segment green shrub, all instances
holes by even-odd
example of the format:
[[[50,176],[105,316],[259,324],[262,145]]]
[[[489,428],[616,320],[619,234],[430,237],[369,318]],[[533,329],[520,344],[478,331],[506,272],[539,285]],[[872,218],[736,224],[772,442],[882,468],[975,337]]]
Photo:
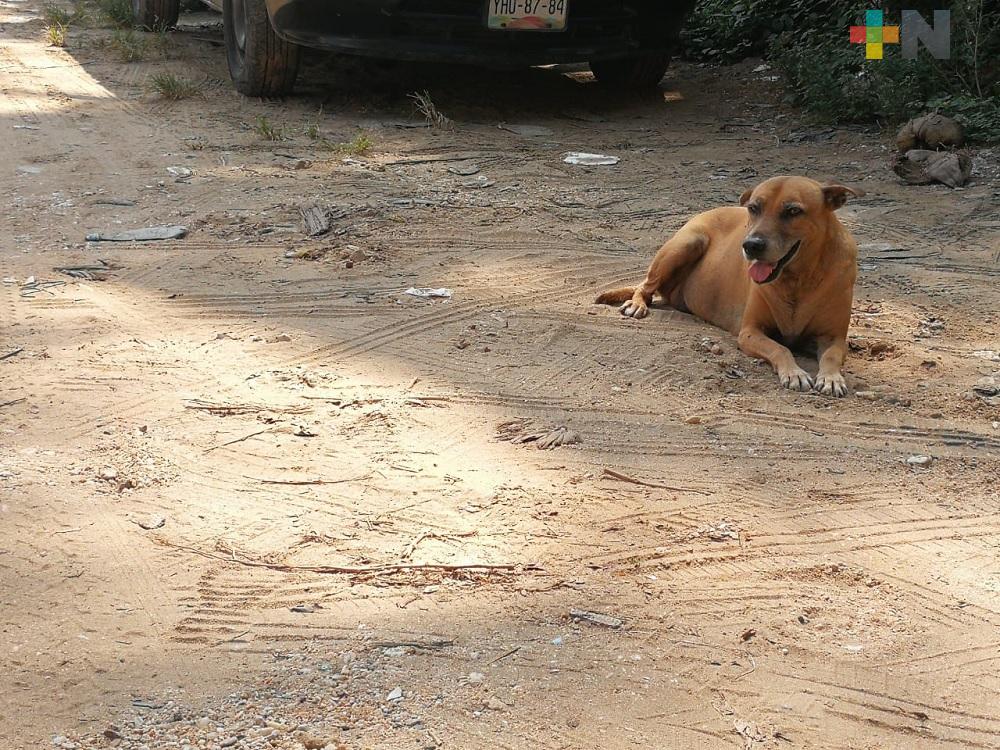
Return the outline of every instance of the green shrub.
[[[1000,141],[1000,5],[993,0],[737,0],[702,0],[696,7],[682,35],[682,54],[694,59],[730,62],[754,55],[765,55],[784,77],[789,99],[825,122],[895,122],[935,109],[958,118],[966,127],[971,140]],[[918,10],[929,19],[935,9],[948,8],[952,13],[952,58],[938,61],[922,49],[916,60],[903,59],[897,46],[888,46],[883,60],[866,62],[863,48],[848,41],[848,26],[864,23],[864,11],[871,7],[883,7],[888,23],[899,18],[901,8]]]
[[[96,0],[99,9],[103,17],[114,26],[120,28],[129,28],[133,26],[135,22],[131,0]]]
[[[929,100],[926,105],[927,109],[936,111],[954,118],[962,124],[969,139],[974,142],[991,143],[1000,143],[1000,96],[979,98],[963,94],[942,96]]]
[[[43,16],[49,26],[59,26],[68,27],[74,20],[74,14],[64,8],[53,3],[46,3],[42,8]]]
[[[889,55],[881,61],[865,61],[863,50],[816,35],[804,36],[787,33],[778,37],[771,45],[769,59],[785,78],[788,100],[805,107],[820,120],[834,122],[860,122],[877,120],[897,122],[915,110],[933,85],[937,75],[931,66]]]
[[[681,34],[681,54],[690,59],[730,62],[765,53],[770,43],[775,37],[785,33],[807,34],[813,30],[832,34],[835,29],[843,28],[846,38],[846,28],[858,14],[859,0],[730,0],[701,0],[688,19]]]

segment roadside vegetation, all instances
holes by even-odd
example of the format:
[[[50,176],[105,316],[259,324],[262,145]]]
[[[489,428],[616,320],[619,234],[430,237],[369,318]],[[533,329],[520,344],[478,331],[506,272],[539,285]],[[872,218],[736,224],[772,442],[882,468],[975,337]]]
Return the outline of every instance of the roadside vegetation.
[[[340,154],[354,156],[361,156],[367,154],[374,145],[374,142],[367,132],[361,132],[350,141],[342,142],[331,142],[324,139],[319,144],[321,148]]]
[[[104,45],[109,50],[122,62],[141,62],[163,51],[163,39],[154,34],[148,34],[128,29],[115,29],[109,39],[105,40]]]
[[[95,0],[97,8],[104,19],[113,26],[122,29],[131,29],[135,22],[131,0]]]
[[[173,101],[177,101],[198,96],[201,92],[201,84],[168,72],[151,75],[149,81],[152,90],[162,98]]]
[[[990,0],[895,0],[881,3],[863,0],[700,0],[682,36],[683,54],[690,59],[721,62],[731,62],[762,55],[784,78],[789,101],[809,111],[819,122],[876,122],[889,126],[932,110],[955,118],[964,125],[971,141],[1000,142],[1000,4]],[[863,48],[849,42],[848,27],[863,24],[865,9],[882,6],[888,24],[898,24],[902,7],[918,10],[930,21],[936,8],[951,10],[951,60],[936,60],[922,47],[916,60],[903,59],[896,46],[887,46],[884,60],[866,62]]]
[[[275,125],[264,115],[258,115],[252,129],[262,140],[274,142],[278,142],[286,140],[285,128],[283,126]]]
[[[66,47],[66,33],[67,29],[66,25],[57,22],[49,25],[46,29],[46,36],[49,46],[56,47]]]

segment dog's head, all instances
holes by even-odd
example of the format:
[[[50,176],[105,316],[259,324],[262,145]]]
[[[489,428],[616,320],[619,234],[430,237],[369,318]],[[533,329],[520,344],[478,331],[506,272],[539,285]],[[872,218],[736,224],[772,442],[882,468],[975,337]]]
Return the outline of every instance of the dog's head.
[[[766,284],[775,281],[787,265],[793,261],[804,244],[809,245],[809,239],[824,237],[831,213],[845,204],[848,194],[858,197],[864,195],[862,191],[839,185],[823,185],[809,178],[781,176],[773,178],[745,191],[740,198],[740,204],[748,210],[748,230],[742,245],[744,257],[750,262],[748,273],[756,284]]]

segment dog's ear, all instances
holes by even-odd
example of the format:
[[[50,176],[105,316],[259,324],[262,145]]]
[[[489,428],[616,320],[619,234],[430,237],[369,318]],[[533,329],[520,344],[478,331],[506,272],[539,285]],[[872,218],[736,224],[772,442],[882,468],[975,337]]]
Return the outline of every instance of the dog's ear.
[[[751,187],[745,190],[741,195],[739,201],[740,206],[745,206],[749,200],[755,188]]]
[[[822,187],[825,203],[832,210],[840,209],[847,201],[847,194],[857,197],[861,197],[865,194],[863,190],[848,187],[841,185],[828,185]]]

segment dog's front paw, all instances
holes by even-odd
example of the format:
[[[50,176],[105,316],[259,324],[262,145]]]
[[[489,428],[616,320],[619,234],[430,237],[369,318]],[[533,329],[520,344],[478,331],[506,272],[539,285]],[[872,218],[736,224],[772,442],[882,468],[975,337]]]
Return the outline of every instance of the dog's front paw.
[[[814,388],[815,391],[829,396],[842,397],[846,395],[848,390],[844,377],[838,372],[830,374],[819,373],[815,381]]]
[[[622,315],[638,319],[645,318],[648,314],[648,308],[645,303],[634,300],[630,300],[626,302],[619,308]]]
[[[779,374],[779,379],[782,386],[789,389],[803,392],[810,391],[813,387],[813,379],[806,371],[800,368],[796,368]]]

